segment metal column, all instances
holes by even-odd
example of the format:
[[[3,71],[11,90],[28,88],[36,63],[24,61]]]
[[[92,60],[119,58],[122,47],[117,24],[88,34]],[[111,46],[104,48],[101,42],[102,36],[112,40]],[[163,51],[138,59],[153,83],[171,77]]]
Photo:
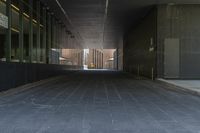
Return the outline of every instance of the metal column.
[[[6,61],[9,62],[11,61],[11,0],[7,0],[6,3],[7,8],[6,9],[6,14],[8,17],[8,26],[6,40],[5,49],[6,53],[5,51],[6,55]]]
[[[33,10],[32,12],[33,8],[32,10],[33,4],[33,0],[28,1],[30,2],[29,5],[30,3],[29,12],[30,17],[29,22],[29,63],[32,63],[33,59],[33,51],[32,53],[33,49]]]
[[[48,30],[47,37],[47,42],[48,40],[47,44],[46,55],[47,59],[47,63],[50,64],[51,62],[50,56],[51,52],[50,54],[51,50],[50,52],[51,46],[51,15],[52,14],[48,13],[48,22],[47,20],[48,24],[48,28],[47,32]]]
[[[116,66],[117,68],[115,69],[119,70],[119,49],[117,47],[116,52]]]
[[[37,63],[40,63],[41,50],[40,39],[40,1],[37,1],[37,6],[36,10],[37,14],[37,48],[36,52],[38,53],[36,53],[37,57]]]
[[[45,63],[47,63],[46,50],[47,52],[47,33],[46,35],[47,29],[47,27],[46,24],[47,26],[46,21],[47,17],[46,12],[46,8],[43,8],[43,51],[42,49],[43,53],[42,51],[43,57],[44,64]]]
[[[19,11],[19,45],[20,55],[20,59],[19,57],[20,62],[24,62],[23,61],[24,52],[23,54],[24,51],[24,32],[23,17],[23,5],[22,1],[19,1],[19,6],[20,10]]]

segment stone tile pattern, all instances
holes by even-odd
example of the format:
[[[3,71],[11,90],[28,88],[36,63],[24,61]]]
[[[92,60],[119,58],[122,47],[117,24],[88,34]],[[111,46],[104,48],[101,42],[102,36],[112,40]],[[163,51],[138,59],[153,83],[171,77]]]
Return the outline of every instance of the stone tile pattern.
[[[162,83],[154,81],[144,80],[137,80],[129,75],[120,72],[92,71],[84,71],[71,75],[67,75],[60,79],[43,84],[39,86],[28,89],[22,92],[17,92],[13,94],[5,95],[1,95],[0,100],[0,133],[200,133],[200,97],[178,91],[173,91]]]

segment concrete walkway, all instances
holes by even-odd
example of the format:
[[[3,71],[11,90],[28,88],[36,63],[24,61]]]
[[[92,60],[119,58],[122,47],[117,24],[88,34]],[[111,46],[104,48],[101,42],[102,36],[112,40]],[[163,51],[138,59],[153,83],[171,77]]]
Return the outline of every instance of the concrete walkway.
[[[20,89],[19,93],[15,88],[16,92],[1,94],[0,99],[0,133],[200,133],[200,97],[195,96],[181,91],[173,91],[172,87],[167,86],[163,83],[144,80],[135,80],[131,77],[123,73],[103,71],[88,71],[72,74],[74,75],[64,76],[27,89]]]
[[[182,88],[178,88],[181,89],[183,90],[191,93],[200,95],[200,80],[171,80],[161,79],[157,79],[160,81],[167,83],[171,85],[174,85],[176,87],[180,87]]]

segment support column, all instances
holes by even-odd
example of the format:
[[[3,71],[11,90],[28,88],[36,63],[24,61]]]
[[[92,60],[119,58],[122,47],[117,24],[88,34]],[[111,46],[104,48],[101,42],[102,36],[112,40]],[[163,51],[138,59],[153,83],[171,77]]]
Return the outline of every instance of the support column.
[[[59,49],[58,43],[58,39],[59,33],[58,35],[58,30],[59,26],[58,28],[58,23],[59,22],[55,21],[55,48],[58,49]]]
[[[19,10],[20,8],[19,13],[19,45],[20,55],[20,59],[19,57],[20,62],[23,62],[23,57],[24,53],[23,55],[24,49],[24,32],[23,17],[23,4],[20,0],[19,2]]]
[[[54,17],[52,17],[52,21],[51,28],[52,28],[51,33],[52,33],[51,36],[52,34],[51,40],[52,38],[51,43],[51,47],[54,48],[55,48],[55,21]]]
[[[103,69],[103,65],[102,60],[103,62],[103,56],[101,51],[100,55],[101,53],[101,69]]]
[[[103,70],[103,53],[101,51],[101,67]]]
[[[6,3],[7,8],[6,9],[6,14],[8,18],[8,26],[6,38],[6,43],[5,44],[6,46],[5,47],[6,61],[9,62],[11,61],[11,0],[7,0]]]
[[[52,14],[48,13],[48,22],[47,20],[48,24],[48,28],[47,39],[48,42],[47,43],[46,55],[47,59],[47,63],[50,64],[51,62],[51,58],[50,60],[51,57],[50,56],[51,52],[50,54],[51,44],[51,15]]]
[[[92,49],[93,53],[92,51],[93,55],[93,62],[92,62],[94,66],[95,64],[95,53],[94,49]]]
[[[116,52],[116,66],[117,68],[115,69],[119,70],[119,49],[117,47]]]
[[[43,60],[46,65],[47,61],[46,53],[47,49],[47,33],[46,35],[47,30],[47,26],[46,22],[47,24],[46,19],[47,19],[46,10],[47,9],[43,8],[43,48],[44,48],[42,53],[43,55]]]
[[[94,49],[94,60],[95,70],[96,68],[96,49]]]
[[[36,8],[37,16],[37,51],[36,49],[37,55],[36,53],[37,57],[37,63],[40,63],[41,51],[40,38],[41,40],[40,35],[40,1],[37,1],[37,10]]]
[[[99,51],[99,67],[101,70],[101,51]]]
[[[98,50],[96,50],[96,68],[97,70],[99,66],[98,65]]]
[[[32,63],[33,59],[33,51],[32,53],[33,49],[33,13],[32,9],[33,5],[33,0],[28,1],[30,2],[29,5],[29,17],[30,15],[29,22],[29,63]]]
[[[97,67],[99,70],[99,51],[97,49]]]

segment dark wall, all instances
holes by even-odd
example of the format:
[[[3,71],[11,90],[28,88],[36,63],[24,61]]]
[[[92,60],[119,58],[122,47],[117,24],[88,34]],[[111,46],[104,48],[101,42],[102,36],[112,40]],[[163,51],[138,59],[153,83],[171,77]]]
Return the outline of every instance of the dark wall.
[[[164,40],[167,38],[172,38],[179,39],[180,41],[180,66],[179,70],[180,70],[179,78],[200,78],[200,16],[199,18],[200,10],[200,5],[162,5],[158,6],[158,37],[158,58],[157,62],[158,66],[158,77],[164,77]]]
[[[54,76],[56,76],[68,73],[71,72],[67,70],[77,70],[82,68],[78,66],[73,66],[57,65],[39,64],[38,64],[12,63],[0,62],[0,91],[5,90],[12,88],[29,83],[37,81],[48,78]]]
[[[131,30],[130,31],[124,39],[124,70],[131,73],[138,74],[138,70],[140,75],[148,77],[152,77],[152,68],[153,68],[155,72],[155,68],[156,69],[155,65],[156,61],[156,55],[155,51],[157,38],[156,40],[156,34],[157,28],[156,30],[157,16],[157,9],[152,9],[140,22],[138,25]],[[154,51],[153,49],[154,47]]]

